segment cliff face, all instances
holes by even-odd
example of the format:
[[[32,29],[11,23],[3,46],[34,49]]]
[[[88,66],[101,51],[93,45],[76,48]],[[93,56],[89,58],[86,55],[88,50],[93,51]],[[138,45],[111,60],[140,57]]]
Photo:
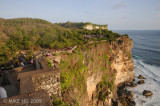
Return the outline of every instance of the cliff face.
[[[112,62],[112,66],[111,64],[112,69],[115,69],[116,70],[115,85],[118,85],[123,83],[127,81],[129,82],[133,80],[134,78],[134,63],[133,63],[131,51],[133,47],[133,41],[128,39],[123,39],[119,41],[119,43],[120,45],[116,44],[118,43],[114,43],[112,44],[112,48],[116,49],[114,51],[114,60]]]
[[[84,29],[90,30],[97,29],[107,29],[109,27],[106,25],[97,25],[89,24],[85,26],[84,25]]]
[[[133,41],[128,38],[122,37],[119,39],[111,43],[108,43],[105,41],[90,43],[78,48],[71,54],[65,54],[61,55],[60,67],[61,73],[61,82],[62,96],[63,100],[67,101],[68,102],[73,102],[69,100],[72,100],[77,101],[80,105],[85,106],[97,105],[100,106],[107,106],[112,105],[111,99],[112,100],[113,98],[113,100],[117,99],[117,87],[124,83],[124,82],[128,82],[133,81],[134,77],[134,66],[132,58],[131,50],[133,47]]]
[[[50,68],[46,62],[41,60],[44,58],[38,57],[37,58],[41,64],[43,70],[38,70],[21,73],[18,74],[18,79],[20,79],[20,91],[21,97],[24,97],[28,94],[33,93],[33,99],[34,93],[38,95],[34,97],[42,97],[43,100],[51,105],[45,98],[49,98],[49,96],[53,97],[53,104],[62,103],[60,104],[67,102],[76,106],[78,105],[83,106],[112,106],[113,102],[111,101],[116,101],[118,97],[117,96],[117,88],[126,82],[132,82],[134,78],[134,66],[132,58],[131,50],[133,47],[133,41],[126,37],[122,37],[111,43],[107,42],[106,40],[102,41],[93,41],[81,46],[76,46],[70,50],[66,51],[59,51],[55,53],[53,57],[51,56],[50,58],[53,62],[55,68]],[[43,92],[36,90],[41,90],[42,88],[48,92]],[[60,98],[64,101],[59,102]],[[41,96],[39,96],[38,92],[40,92]],[[48,97],[45,93],[49,93]],[[4,102],[1,99],[0,103]],[[20,97],[16,96],[15,98]],[[30,98],[30,96],[26,96],[28,97]],[[58,100],[55,99],[58,98]]]

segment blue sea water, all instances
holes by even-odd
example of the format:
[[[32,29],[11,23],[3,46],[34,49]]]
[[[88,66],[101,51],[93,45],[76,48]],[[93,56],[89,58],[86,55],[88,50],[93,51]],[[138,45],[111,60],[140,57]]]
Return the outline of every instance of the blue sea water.
[[[135,78],[135,82],[139,81],[138,80],[138,78],[137,78],[140,74],[144,76],[146,79],[145,78],[145,83],[136,87],[132,88],[127,88],[127,89],[132,91],[135,93],[134,97],[135,103],[136,101],[136,106],[160,106],[160,30],[116,30],[112,32],[116,32],[122,34],[128,34],[133,41],[133,46],[132,55],[134,62]],[[153,94],[152,96],[147,98],[142,95],[143,90],[149,90],[153,92]]]

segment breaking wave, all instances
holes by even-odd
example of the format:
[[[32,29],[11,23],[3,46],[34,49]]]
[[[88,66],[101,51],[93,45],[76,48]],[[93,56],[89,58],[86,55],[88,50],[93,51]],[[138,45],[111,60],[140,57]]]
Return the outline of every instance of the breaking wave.
[[[143,75],[146,79],[145,78],[145,83],[137,86],[133,88],[126,88],[129,90],[134,92],[135,93],[134,97],[135,103],[136,101],[136,106],[159,106],[160,104],[160,67],[159,67],[152,65],[151,65],[144,63],[142,59],[139,59],[141,58],[137,56],[133,56],[135,71],[135,80],[136,84],[138,81],[138,77],[139,75]],[[144,90],[148,90],[152,91],[153,95],[150,97],[146,98],[146,97],[142,95],[142,93]]]

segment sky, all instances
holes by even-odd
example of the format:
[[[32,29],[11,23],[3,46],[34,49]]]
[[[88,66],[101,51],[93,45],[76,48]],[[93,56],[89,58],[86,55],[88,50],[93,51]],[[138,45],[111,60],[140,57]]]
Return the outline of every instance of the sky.
[[[60,22],[68,22],[66,21],[75,22],[91,22],[97,24],[108,24],[109,29],[112,30],[160,30],[160,0],[0,0],[0,18],[10,19],[11,18],[38,18],[46,20],[53,23]]]

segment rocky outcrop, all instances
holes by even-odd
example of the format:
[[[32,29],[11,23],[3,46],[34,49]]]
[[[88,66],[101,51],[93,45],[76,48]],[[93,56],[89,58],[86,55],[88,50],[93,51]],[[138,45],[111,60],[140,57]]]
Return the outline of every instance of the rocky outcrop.
[[[115,43],[112,44],[112,48],[115,48],[115,53],[113,57],[115,58],[112,64],[112,69],[115,69],[116,71],[116,75],[115,84],[118,85],[127,81],[130,82],[132,82],[134,78],[134,64],[132,58],[131,49],[133,48],[133,44],[132,40],[129,40],[129,43],[126,43],[126,42],[121,45],[118,45]]]
[[[93,74],[92,76],[88,78],[86,84],[87,82],[87,90],[89,101],[92,99],[93,92],[96,91],[96,87],[98,83],[102,80],[101,77],[103,75]]]
[[[56,96],[61,96],[60,83],[60,73],[56,72],[45,72],[47,73],[43,73],[35,75],[32,76],[32,80],[35,87],[36,92],[38,90],[39,90],[43,89],[47,91],[49,95],[49,96],[58,95]]]
[[[96,25],[92,24],[88,24],[84,26],[84,29],[90,30],[97,29],[104,29],[102,30],[107,29],[108,26],[106,25]]]

